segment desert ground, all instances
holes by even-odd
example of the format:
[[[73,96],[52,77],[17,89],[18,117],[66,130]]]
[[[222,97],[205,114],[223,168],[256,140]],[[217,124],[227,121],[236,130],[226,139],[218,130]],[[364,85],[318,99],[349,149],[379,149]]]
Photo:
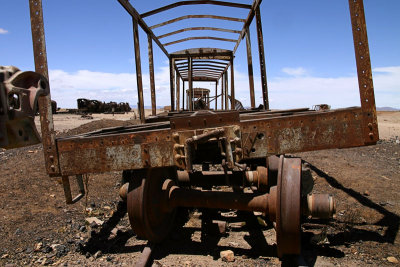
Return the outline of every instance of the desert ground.
[[[131,266],[137,262],[146,243],[135,236],[130,227],[125,205],[120,200],[118,193],[121,183],[121,172],[89,174],[88,197],[73,205],[66,205],[62,188],[58,179],[48,177],[44,168],[43,150],[41,144],[23,148],[0,151],[0,266],[37,266],[41,265],[58,266]],[[316,221],[306,221],[303,225],[301,263],[308,266],[398,266],[400,261],[400,237],[399,233],[400,215],[400,112],[378,112],[380,141],[374,146],[346,149],[336,149],[302,153],[298,154],[309,168],[314,181],[314,192],[332,193],[337,199],[337,212],[333,220],[328,222]],[[276,257],[275,230],[258,214],[229,211],[215,213],[208,210],[190,210],[188,219],[182,220],[183,228],[177,227],[166,241],[154,248],[152,266],[280,266],[280,260]],[[70,135],[90,131],[98,128],[125,125],[135,122],[133,113],[121,114],[93,114],[93,119],[83,118],[79,115],[65,114],[55,114],[54,119],[55,129],[58,135]],[[227,230],[222,233],[213,231],[205,226],[204,221],[215,219],[227,221]],[[226,262],[221,259],[220,251],[233,250],[234,262]],[[88,218],[97,220],[88,222]]]

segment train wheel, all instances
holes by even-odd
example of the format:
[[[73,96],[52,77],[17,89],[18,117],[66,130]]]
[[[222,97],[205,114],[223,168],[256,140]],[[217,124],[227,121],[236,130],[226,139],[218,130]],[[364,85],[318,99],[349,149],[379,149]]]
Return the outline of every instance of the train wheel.
[[[162,189],[163,184],[166,179],[170,179],[175,180],[176,176],[176,170],[169,168],[152,168],[147,172],[147,176],[142,179],[135,178],[130,182],[127,197],[127,207],[130,223],[133,230],[139,237],[143,238],[155,243],[160,243],[167,237],[170,232],[173,225],[176,212],[176,209],[170,210],[165,209],[165,199]]]
[[[301,232],[300,224],[301,214],[301,158],[286,158],[282,155],[279,160],[278,173],[277,197],[276,224],[276,233],[278,257],[281,258],[285,255],[299,255],[301,242],[300,240]]]

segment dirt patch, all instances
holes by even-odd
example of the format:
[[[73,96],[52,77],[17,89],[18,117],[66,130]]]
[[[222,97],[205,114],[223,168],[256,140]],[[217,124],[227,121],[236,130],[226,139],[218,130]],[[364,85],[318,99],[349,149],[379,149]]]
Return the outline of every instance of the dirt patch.
[[[130,228],[125,206],[119,201],[118,190],[121,185],[121,172],[89,175],[89,192],[87,201],[83,200],[73,205],[66,205],[59,179],[48,177],[45,172],[42,145],[28,147],[0,152],[0,241],[0,266],[11,264],[15,265],[108,266],[132,265],[137,261],[147,241],[137,238]],[[309,221],[304,224],[302,239],[302,257],[309,266],[359,266],[363,265],[380,266],[395,266],[388,259],[400,259],[400,239],[399,235],[400,213],[400,145],[393,140],[380,141],[376,146],[347,149],[338,149],[303,153],[299,154],[310,166],[310,170],[315,183],[314,191],[334,194],[337,200],[337,215],[331,222]],[[192,210],[183,228],[177,228],[166,242],[156,247],[154,254],[154,263],[166,266],[276,266],[281,264],[276,257],[275,232],[272,227],[261,215],[232,211],[212,212],[208,210]],[[110,119],[100,119],[66,131],[67,135],[83,133],[105,127],[124,126],[130,122]],[[228,231],[223,234],[215,233],[209,222],[216,219],[228,222]],[[224,250],[233,250],[235,257],[234,263],[222,262],[220,252]],[[89,217],[95,217],[104,222],[101,226],[84,220]],[[183,211],[180,219],[186,218]]]

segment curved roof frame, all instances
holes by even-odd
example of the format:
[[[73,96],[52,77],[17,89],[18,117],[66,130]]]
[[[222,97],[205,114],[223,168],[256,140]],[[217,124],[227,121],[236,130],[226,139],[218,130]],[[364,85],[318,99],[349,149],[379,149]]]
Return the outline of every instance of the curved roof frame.
[[[234,99],[233,70],[233,61],[234,55],[241,41],[246,37],[249,71],[249,80],[253,79],[251,56],[251,46],[249,42],[249,26],[255,16],[257,19],[257,34],[259,46],[259,50],[263,49],[262,30],[261,25],[259,8],[262,0],[253,0],[252,4],[244,4],[225,1],[213,0],[198,0],[178,1],[140,14],[132,6],[128,0],[117,0],[132,17],[134,26],[135,59],[137,72],[137,77],[141,76],[141,70],[139,40],[137,26],[140,26],[148,36],[150,80],[150,87],[152,94],[152,106],[155,105],[154,65],[153,60],[153,50],[152,46],[153,42],[160,48],[169,59],[170,65],[170,80],[171,110],[175,110],[175,102],[179,106],[179,95],[177,92],[179,89],[179,79],[185,81],[189,81],[189,86],[192,87],[192,81],[215,81],[217,87],[218,81],[228,77],[227,70],[231,69],[231,94]],[[194,5],[214,5],[245,10],[249,10],[246,18],[233,17],[210,14],[181,14],[175,18],[160,22],[149,26],[144,19],[181,6],[191,6]],[[236,29],[228,27],[216,27],[212,24],[199,27],[197,26],[187,26],[157,35],[152,30],[187,19],[223,20],[240,23],[242,29]],[[210,40],[234,44],[231,50],[216,48],[192,48],[170,53],[165,47],[194,40]],[[226,35],[209,36],[201,33],[207,31],[231,34],[236,37],[225,38]],[[143,97],[143,84],[138,80],[138,97],[140,107]],[[190,35],[190,37],[182,38],[177,37],[180,33],[197,32],[201,34]],[[265,82],[262,82],[263,94],[265,100],[266,92],[266,75],[261,75]],[[264,69],[264,53],[259,51],[260,55],[260,66]],[[250,82],[251,99],[254,99],[254,87],[253,82]],[[168,41],[161,43],[161,39],[168,38]],[[222,14],[228,14],[231,10],[219,13]],[[225,82],[220,82],[223,87]]]

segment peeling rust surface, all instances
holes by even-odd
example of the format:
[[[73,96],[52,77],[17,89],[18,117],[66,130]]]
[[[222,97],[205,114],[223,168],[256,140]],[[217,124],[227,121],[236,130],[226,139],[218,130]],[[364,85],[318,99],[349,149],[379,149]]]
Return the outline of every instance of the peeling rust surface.
[[[90,136],[60,139],[57,141],[60,158],[60,166],[62,175],[68,175],[114,171],[114,170],[137,169],[152,167],[173,166],[172,145],[170,135],[168,130],[162,130],[158,131],[154,130],[151,132],[145,132],[117,134],[110,134],[102,136]]]
[[[333,148],[344,148],[365,145],[362,136],[362,113],[360,108],[349,108],[340,110],[325,112],[311,112],[308,114],[295,115],[286,117],[282,117],[245,121],[241,122],[243,135],[249,138],[252,133],[256,132],[265,134],[267,146],[254,145],[255,150],[252,155],[250,152],[250,157],[257,157],[263,155],[281,154]]]

